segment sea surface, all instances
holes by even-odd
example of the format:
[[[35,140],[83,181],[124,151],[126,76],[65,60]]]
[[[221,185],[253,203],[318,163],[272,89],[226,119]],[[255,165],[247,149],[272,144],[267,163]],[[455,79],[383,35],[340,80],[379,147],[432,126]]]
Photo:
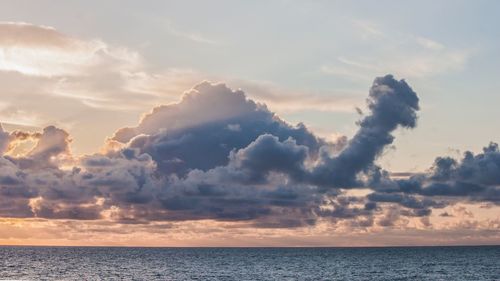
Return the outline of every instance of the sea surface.
[[[127,248],[105,247],[13,247],[0,247],[0,280],[500,280],[500,246],[462,247],[401,247],[379,248]]]

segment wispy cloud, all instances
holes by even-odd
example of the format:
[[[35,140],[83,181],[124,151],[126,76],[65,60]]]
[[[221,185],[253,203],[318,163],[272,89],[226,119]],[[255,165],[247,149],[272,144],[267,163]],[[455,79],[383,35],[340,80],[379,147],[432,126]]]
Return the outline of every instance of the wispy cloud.
[[[167,96],[173,92],[170,88],[175,88],[175,95],[200,80],[192,71],[177,69],[166,70],[160,73],[146,72],[142,56],[138,53],[121,46],[112,46],[101,40],[94,39],[88,40],[79,39],[62,33],[51,27],[15,22],[2,22],[0,26],[0,80],[4,81],[4,99],[9,100],[9,94],[24,95],[43,95],[57,96],[67,99],[73,99],[91,107],[110,110],[129,110],[133,108],[144,108],[156,103],[158,98]]]
[[[140,63],[139,59],[137,54],[124,48],[114,48],[109,46],[100,40],[83,40],[69,36],[59,32],[51,27],[34,25],[26,23],[12,22],[0,22],[0,70],[9,71],[16,71],[27,75],[46,76],[77,75],[87,74],[88,70],[92,68],[97,69],[102,68],[102,64],[108,64],[112,63],[124,67],[131,67]]]
[[[445,49],[445,46],[442,44],[436,41],[432,40],[428,38],[422,37],[416,37],[415,39],[417,43],[426,48],[433,50],[437,50],[437,51]]]
[[[471,52],[459,50],[446,50],[442,51],[422,54],[412,54],[408,55],[402,54],[395,54],[391,57],[374,59],[375,58],[352,58],[338,57],[338,64],[324,65],[320,67],[321,72],[325,74],[347,77],[354,80],[366,80],[374,74],[379,73],[393,72],[409,78],[415,77],[420,78],[453,72],[462,70],[470,56]]]
[[[357,92],[350,90],[341,90],[341,89],[318,93],[294,90],[283,87],[268,81],[245,80],[237,79],[229,79],[231,83],[245,90],[249,96],[255,98],[269,106],[272,110],[280,113],[284,113],[302,111],[344,112],[355,112],[355,108],[361,106],[364,102],[364,96],[362,92]]]
[[[365,52],[361,55],[357,54],[347,54],[338,57],[336,62],[322,65],[318,69],[324,74],[337,76],[352,80],[366,80],[378,73],[397,73],[407,78],[416,77],[420,78],[455,72],[463,69],[474,52],[474,50],[453,48],[431,39],[421,36],[417,36],[393,31],[389,32],[385,32],[377,25],[368,21],[354,20],[352,25],[358,30],[362,38],[372,40],[373,44],[371,51]],[[367,34],[372,36],[368,39]]]
[[[373,22],[367,20],[359,19],[353,19],[355,20],[351,20],[352,25],[359,31],[362,38],[365,39],[381,38],[385,36],[385,33],[381,30],[380,26]]]
[[[217,41],[206,37],[200,33],[198,32],[188,31],[182,30],[175,26],[169,21],[166,22],[166,27],[167,29],[172,35],[189,40],[193,42],[212,45],[218,45],[221,43]]]

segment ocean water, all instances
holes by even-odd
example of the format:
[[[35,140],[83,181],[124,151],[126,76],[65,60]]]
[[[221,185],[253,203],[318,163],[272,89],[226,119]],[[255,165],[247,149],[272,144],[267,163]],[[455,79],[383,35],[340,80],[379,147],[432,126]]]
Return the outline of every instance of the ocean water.
[[[130,248],[86,247],[0,247],[0,280],[169,280],[500,280],[500,246],[485,246],[481,247],[405,247],[383,248]]]

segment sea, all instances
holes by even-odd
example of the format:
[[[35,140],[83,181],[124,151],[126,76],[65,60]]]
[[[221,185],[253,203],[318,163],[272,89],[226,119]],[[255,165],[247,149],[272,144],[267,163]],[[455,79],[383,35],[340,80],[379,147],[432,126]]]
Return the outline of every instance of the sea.
[[[331,248],[141,248],[119,247],[49,247],[5,246],[0,248],[0,280],[316,280],[491,280],[500,280],[500,246],[426,247]]]

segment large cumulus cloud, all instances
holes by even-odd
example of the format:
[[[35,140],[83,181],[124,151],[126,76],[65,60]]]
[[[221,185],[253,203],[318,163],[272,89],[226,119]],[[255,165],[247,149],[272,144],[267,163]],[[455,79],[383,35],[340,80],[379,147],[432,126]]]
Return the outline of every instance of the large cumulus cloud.
[[[203,82],[184,94],[180,103],[159,106],[142,118],[137,126],[119,129],[108,141],[105,152],[79,157],[71,155],[69,134],[55,127],[47,127],[40,133],[6,132],[0,128],[0,203],[0,217],[32,217],[78,219],[108,219],[123,222],[171,221],[209,219],[225,221],[248,221],[259,227],[291,227],[315,224],[318,219],[333,220],[351,220],[355,225],[368,226],[374,223],[374,216],[383,214],[388,206],[398,206],[398,216],[415,217],[426,217],[435,209],[443,208],[460,201],[499,202],[500,155],[497,144],[491,144],[480,154],[466,153],[463,159],[439,158],[429,172],[402,179],[394,179],[374,162],[394,139],[392,133],[399,128],[412,128],[416,126],[420,99],[406,82],[389,75],[375,79],[367,101],[369,112],[360,122],[358,132],[349,141],[329,142],[316,136],[304,124],[291,125],[281,119],[265,106],[247,98],[242,90],[231,90],[226,85]],[[37,144],[20,156],[12,152],[18,143],[29,139]],[[350,195],[345,191],[358,188],[369,190],[368,194]],[[391,225],[393,220],[387,218],[379,225]]]
[[[248,99],[241,90],[233,91],[223,84],[212,84],[204,81],[185,94],[179,103],[157,107],[143,118],[137,127],[119,129],[111,140],[123,143],[128,143],[128,147],[139,149],[141,153],[147,153],[152,156],[159,166],[159,171],[165,174],[173,173],[183,175],[188,171],[194,169],[200,169],[205,170],[227,164],[231,150],[244,148],[263,134],[271,134],[283,141],[292,137],[298,144],[305,145],[309,148],[311,154],[316,154],[321,146],[327,145],[325,141],[315,136],[302,124],[292,126],[282,120],[263,105]]]

